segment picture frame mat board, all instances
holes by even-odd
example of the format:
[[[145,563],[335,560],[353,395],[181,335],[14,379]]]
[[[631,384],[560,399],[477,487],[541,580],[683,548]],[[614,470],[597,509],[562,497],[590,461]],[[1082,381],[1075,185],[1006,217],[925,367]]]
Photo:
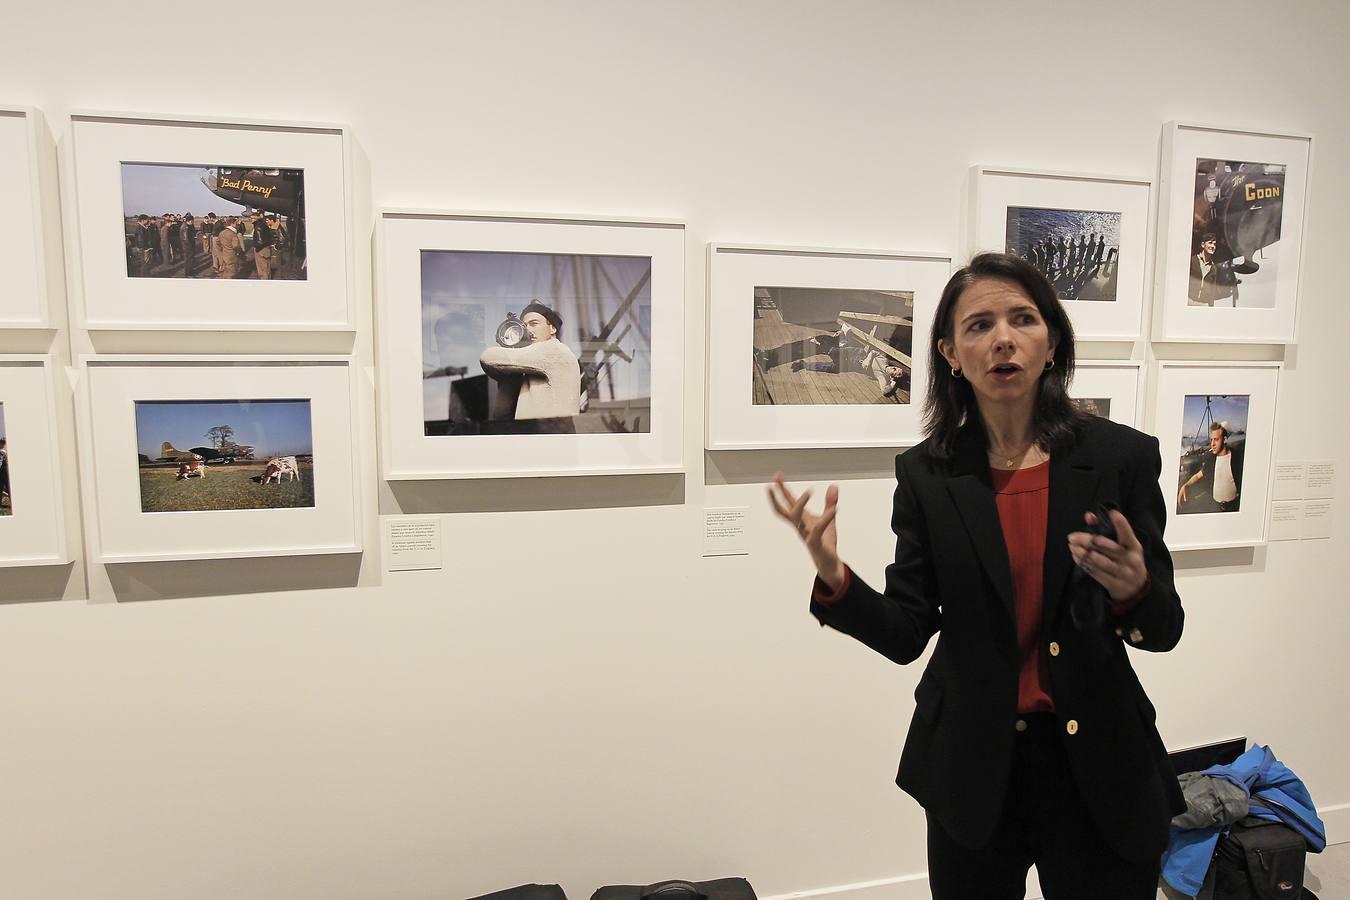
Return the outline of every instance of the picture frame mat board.
[[[1312,162],[1312,136],[1187,123],[1173,121],[1164,126],[1155,277],[1153,341],[1194,342],[1296,343],[1305,227]],[[1197,162],[1202,159],[1285,165],[1278,251],[1274,262],[1256,253],[1255,261],[1276,272],[1272,306],[1242,307],[1244,293],[1267,292],[1259,274],[1239,274],[1237,308],[1193,306],[1188,299],[1189,276],[1197,198]]]
[[[1112,301],[1061,299],[1073,323],[1076,340],[1133,340],[1140,336],[1153,247],[1149,237],[1154,217],[1152,180],[1142,176],[1106,175],[975,165],[971,173],[971,208],[969,235],[971,253],[986,251],[1005,252],[1008,208],[1115,212],[1120,214],[1120,241],[1115,273],[1116,299]]]
[[[80,111],[71,116],[63,160],[65,183],[72,185],[66,206],[69,280],[74,290],[72,309],[76,325],[89,330],[350,331],[355,329],[349,136],[344,126],[238,120],[210,121],[185,117]],[[129,277],[124,241],[123,163],[175,166],[246,166],[304,170],[305,278],[301,280]],[[201,216],[213,209],[187,210]],[[185,211],[152,209],[151,214]]]
[[[409,480],[674,473],[683,471],[684,271],[685,225],[673,220],[519,213],[384,209],[377,214],[377,262],[382,476],[389,480]],[[650,257],[650,429],[639,433],[429,435],[425,433],[422,355],[408,352],[409,346],[422,346],[422,252],[427,251],[522,254]]]
[[[1142,425],[1144,368],[1141,362],[1136,361],[1079,359],[1075,364],[1075,372],[1069,391],[1071,398],[1107,398],[1111,401],[1110,420],[1138,429]]]
[[[32,108],[0,105],[0,166],[7,175],[0,182],[0,272],[5,272],[5,288],[0,293],[0,328],[6,329],[50,327],[50,316],[47,304],[47,281],[41,157],[45,125],[40,112]]]
[[[91,461],[92,488],[87,492],[86,511],[93,557],[105,563],[349,553],[362,550],[360,471],[355,437],[359,432],[355,407],[355,367],[351,357],[340,356],[294,359],[264,356],[204,357],[105,356],[84,358],[81,377],[82,457]],[[312,506],[280,509],[236,508],[195,511],[142,512],[141,475],[137,461],[137,403],[172,401],[266,401],[271,400],[308,400],[312,447]],[[209,461],[206,477],[220,479],[228,469],[215,470]]]
[[[1155,395],[1152,432],[1159,438],[1163,460],[1159,481],[1168,513],[1166,542],[1173,551],[1258,546],[1265,543],[1271,476],[1274,460],[1278,384],[1282,362],[1246,362],[1232,363],[1167,361],[1155,363]],[[1177,513],[1183,437],[1192,439],[1193,435],[1182,433],[1185,398],[1204,395],[1248,397],[1239,510],[1231,512],[1181,514]]]
[[[56,418],[54,364],[49,356],[16,355],[0,357],[0,405],[3,409],[12,499],[11,515],[0,516],[0,567],[31,566],[68,564],[72,559],[64,517],[63,492],[75,484],[71,474],[60,470],[59,439]]]
[[[952,268],[951,256],[943,253],[796,247],[727,243],[708,244],[708,368],[705,449],[722,450],[911,446],[922,440],[921,408],[928,382],[927,344],[934,309]],[[755,374],[754,343],[756,288],[772,287],[912,293],[910,402],[903,404],[755,404],[752,390]]]

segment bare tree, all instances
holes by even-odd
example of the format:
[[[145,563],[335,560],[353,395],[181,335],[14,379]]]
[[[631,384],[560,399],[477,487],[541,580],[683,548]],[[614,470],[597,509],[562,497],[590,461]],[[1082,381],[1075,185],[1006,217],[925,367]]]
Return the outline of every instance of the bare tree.
[[[230,425],[218,425],[207,430],[206,435],[216,449],[223,449],[233,436],[234,430]]]

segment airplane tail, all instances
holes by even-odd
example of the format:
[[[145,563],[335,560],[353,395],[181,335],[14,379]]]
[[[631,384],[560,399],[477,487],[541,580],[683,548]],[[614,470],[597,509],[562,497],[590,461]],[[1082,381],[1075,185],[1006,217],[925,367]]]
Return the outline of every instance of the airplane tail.
[[[164,441],[161,446],[161,456],[167,457],[172,454],[180,453],[182,451],[177,451],[170,442]]]

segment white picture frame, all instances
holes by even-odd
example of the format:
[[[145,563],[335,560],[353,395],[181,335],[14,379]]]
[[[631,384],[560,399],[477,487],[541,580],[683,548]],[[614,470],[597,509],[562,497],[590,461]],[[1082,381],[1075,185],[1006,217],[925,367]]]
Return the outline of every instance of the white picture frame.
[[[1297,312],[1312,156],[1312,136],[1174,122],[1164,126],[1153,333],[1154,341],[1198,342],[1295,343],[1297,335]],[[1216,235],[1212,269],[1201,265],[1196,243],[1208,233]],[[1268,196],[1272,189],[1279,192],[1279,210]],[[1200,276],[1194,277],[1192,258]]]
[[[92,112],[72,114],[62,155],[63,175],[68,186],[65,225],[75,326],[92,331],[354,331],[355,318],[350,137],[345,126]],[[150,184],[129,213],[124,206],[124,164],[165,170],[234,166],[273,170],[300,170],[303,174],[304,266],[295,266],[302,279],[256,280],[246,250],[239,277],[131,277],[126,219],[148,205],[148,214],[193,212],[199,218],[215,209],[165,209],[179,193]],[[292,235],[293,255],[299,257],[299,234]],[[209,252],[198,250],[200,262]]]
[[[29,107],[0,105],[0,168],[8,174],[0,182],[0,272],[5,272],[5,288],[0,293],[0,329],[44,329],[52,327],[48,290],[51,262],[45,240],[48,228],[45,205],[46,178],[44,171],[44,156],[49,148],[44,119],[39,110]]]
[[[728,450],[912,446],[922,440],[921,411],[928,384],[927,348],[932,317],[953,265],[950,254],[724,243],[708,244],[707,404],[705,449]],[[907,374],[908,382],[882,384],[887,365]],[[822,339],[832,343],[835,351],[812,355]],[[840,303],[864,306],[873,312],[835,309]],[[904,309],[909,309],[908,335],[904,334]],[[891,331],[887,336],[874,331],[877,326]]]
[[[1142,424],[1144,367],[1141,361],[1080,359],[1075,361],[1075,373],[1068,391],[1072,400],[1107,400],[1109,407],[1103,417],[1139,430]],[[1089,411],[1099,415],[1104,414],[1098,408]]]
[[[386,480],[407,480],[672,473],[683,471],[685,226],[671,220],[387,209],[377,215],[381,473]],[[462,419],[450,406],[461,393],[477,396],[502,382],[488,376],[480,354],[496,348],[493,326],[505,313],[524,315],[523,306],[534,298],[568,313],[556,337],[576,357],[581,373],[582,409],[574,407],[566,417],[549,420],[577,433],[494,433],[507,426],[526,430],[539,422],[516,417],[522,406]],[[443,358],[438,316],[441,295],[451,313],[462,306],[481,318],[450,359]],[[518,260],[523,270],[567,259],[585,262],[585,271],[573,274],[571,262],[549,279],[521,282],[492,260]],[[588,370],[596,364],[617,368],[624,389],[588,395]],[[445,262],[480,265],[475,276],[445,275],[443,268],[428,268],[425,306],[422,266],[436,267]],[[577,312],[578,284],[588,285],[599,310],[590,321]],[[635,268],[612,279],[606,272],[611,260],[625,268]],[[449,362],[465,370],[454,376],[439,374]],[[623,433],[612,429],[619,416]],[[569,384],[558,396],[577,390]],[[450,384],[461,375],[466,384]]]
[[[73,560],[64,518],[63,492],[76,483],[71,473],[61,471],[56,408],[55,363],[47,355],[0,355],[0,435],[5,437],[12,502],[0,516],[0,567],[63,565]]]
[[[179,560],[359,553],[362,549],[360,470],[357,442],[356,367],[349,356],[316,356],[299,359],[270,356],[147,356],[88,356],[81,361],[79,408],[81,457],[87,461],[85,509],[92,558],[106,564]],[[312,504],[288,508],[220,508],[144,511],[137,425],[138,403],[200,404],[215,401],[307,401],[305,426],[311,430],[313,466],[306,472],[302,458],[299,479],[309,478]],[[256,463],[217,464],[209,460],[202,480],[184,479],[186,485],[220,484],[251,491],[273,489],[250,474]],[[283,474],[277,478],[277,490],[292,481]],[[186,450],[188,440],[170,442]]]
[[[971,169],[969,244],[972,253],[983,251],[1011,252],[1032,260],[1051,279],[1071,320],[1077,341],[1120,341],[1137,339],[1141,334],[1153,245],[1149,238],[1153,215],[1153,181],[1141,176],[1092,174],[978,165]],[[1039,263],[1042,254],[1030,254],[1028,245],[1043,237],[1073,238],[1076,231],[1099,233],[1104,244],[1101,262],[1063,265],[1048,269]],[[1108,230],[1117,240],[1107,241]]]
[[[1259,546],[1265,543],[1272,467],[1274,460],[1278,384],[1281,362],[1166,361],[1156,363],[1152,433],[1159,438],[1164,465],[1159,481],[1168,510],[1167,545],[1173,550]],[[1225,438],[1231,459],[1224,467],[1206,467],[1206,452],[1198,448],[1205,446],[1213,421],[1233,432]],[[1237,486],[1236,503],[1219,504],[1215,485],[1224,480],[1224,468]],[[1181,503],[1180,487],[1199,471],[1200,478],[1188,487],[1186,501]]]

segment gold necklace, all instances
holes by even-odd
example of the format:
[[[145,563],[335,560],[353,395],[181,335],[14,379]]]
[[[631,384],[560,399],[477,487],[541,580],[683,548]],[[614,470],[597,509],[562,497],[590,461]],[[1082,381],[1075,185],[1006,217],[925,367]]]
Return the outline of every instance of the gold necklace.
[[[991,449],[988,451],[990,455],[1004,459],[1005,468],[1009,469],[1013,469],[1018,459],[1022,457],[1036,446],[1036,442],[1032,441],[1020,450],[1011,455],[1005,456],[1001,453],[997,453]]]

